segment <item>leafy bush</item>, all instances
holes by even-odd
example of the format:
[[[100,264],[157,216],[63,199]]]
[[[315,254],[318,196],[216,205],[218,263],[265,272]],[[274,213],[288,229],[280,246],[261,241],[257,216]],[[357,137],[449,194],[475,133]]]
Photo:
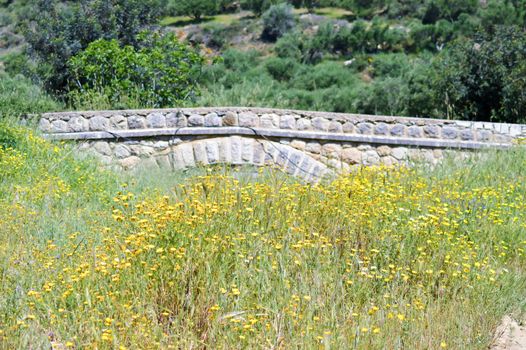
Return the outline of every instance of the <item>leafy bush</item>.
[[[184,100],[195,97],[197,88],[196,83],[204,60],[198,53],[188,46],[179,42],[174,34],[159,35],[143,33],[139,37],[139,41],[143,47],[136,50],[131,44],[121,47],[117,40],[108,40],[100,39],[90,44],[87,49],[72,58],[69,62],[69,67],[73,73],[75,84],[72,88],[83,93],[87,92],[107,96],[109,100],[117,103],[124,98],[137,99],[143,106],[154,107],[174,106]]]
[[[526,39],[522,28],[514,27],[497,27],[495,31],[482,34],[473,39],[458,41],[448,50],[443,52],[437,65],[437,70],[442,73],[438,76],[437,89],[437,94],[448,109],[450,116],[470,120],[496,121],[517,123],[526,121],[526,96],[523,91],[526,79],[524,63],[526,59]]]
[[[257,65],[259,55],[261,54],[257,50],[241,51],[233,49],[229,49],[223,53],[223,62],[226,68],[240,73],[245,72]]]
[[[200,19],[204,15],[211,15],[215,13],[219,10],[219,5],[216,0],[183,0],[185,1],[177,0],[170,0],[167,5],[169,13],[176,15],[181,15],[190,16],[196,19]]]
[[[378,77],[387,76],[391,77],[402,76],[410,69],[410,62],[408,56],[400,53],[401,54],[381,54],[375,55],[372,61],[372,68],[371,72],[374,77]]]
[[[292,6],[286,3],[282,3],[280,4],[271,6],[263,15],[263,30],[262,37],[270,41],[274,41],[283,36],[287,32],[294,28],[295,22]]]
[[[17,117],[29,114],[52,111],[58,111],[62,109],[62,106],[45,93],[39,86],[35,85],[28,79],[20,75],[12,77],[4,73],[0,74],[0,118],[11,117]]]
[[[278,57],[285,58],[290,58],[299,61],[302,59],[302,34],[293,30],[292,32],[289,32],[280,38],[276,43],[274,47],[274,50]]]
[[[287,81],[291,79],[295,74],[298,68],[298,64],[295,60],[283,58],[275,57],[269,59],[265,62],[265,66],[268,73],[275,79],[279,81]]]
[[[27,19],[24,25],[24,33],[28,46],[28,54],[39,63],[36,72],[47,90],[58,93],[63,93],[71,76],[67,64],[68,60],[87,47],[91,42],[102,38],[106,40],[114,39],[124,45],[138,46],[137,34],[150,24],[156,22],[160,13],[160,0],[114,0],[110,1],[90,0],[82,0],[74,2],[64,2],[56,0],[37,0],[32,6],[28,8]]]
[[[298,72],[291,82],[294,88],[302,89],[310,91],[348,84],[355,79],[354,74],[348,69],[339,63],[331,62],[324,62],[314,66],[304,66]]]
[[[278,2],[278,0],[241,0],[241,7],[248,10],[252,11],[257,17],[261,16],[264,12],[270,8],[270,6]]]

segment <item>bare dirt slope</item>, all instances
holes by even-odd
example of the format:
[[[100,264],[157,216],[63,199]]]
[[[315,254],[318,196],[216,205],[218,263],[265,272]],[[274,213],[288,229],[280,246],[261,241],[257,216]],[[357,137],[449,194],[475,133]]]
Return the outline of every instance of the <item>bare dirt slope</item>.
[[[504,316],[501,323],[497,329],[495,335],[495,339],[493,345],[489,348],[492,350],[526,350],[526,327],[518,323],[509,316]]]

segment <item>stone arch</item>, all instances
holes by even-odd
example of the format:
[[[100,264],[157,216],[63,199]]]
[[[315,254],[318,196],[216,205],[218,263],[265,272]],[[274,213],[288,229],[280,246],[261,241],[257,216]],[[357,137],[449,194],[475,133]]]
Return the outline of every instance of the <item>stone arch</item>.
[[[173,169],[180,170],[201,165],[223,164],[263,166],[276,166],[285,172],[309,182],[314,182],[325,176],[334,173],[326,165],[316,160],[309,155],[288,145],[264,139],[236,136],[208,138],[179,143],[173,146],[168,153],[163,155],[164,159],[163,163],[168,162]]]

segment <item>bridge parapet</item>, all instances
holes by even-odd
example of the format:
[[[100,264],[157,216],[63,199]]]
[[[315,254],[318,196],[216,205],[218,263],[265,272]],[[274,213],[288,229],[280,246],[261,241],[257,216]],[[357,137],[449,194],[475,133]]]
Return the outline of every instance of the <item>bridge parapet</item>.
[[[509,147],[518,139],[526,137],[526,125],[383,116],[253,108],[217,107],[211,108],[71,112],[49,113],[42,115],[39,126],[43,132],[53,138],[81,141],[80,149],[90,149],[106,163],[117,164],[125,168],[133,168],[141,163],[151,166],[163,166],[177,169],[202,164],[222,163],[263,165],[268,164],[277,164],[288,172],[310,180],[331,172],[345,172],[356,166],[368,165],[405,163],[420,159],[432,163],[438,162],[446,151],[462,154],[470,150],[491,147]]]

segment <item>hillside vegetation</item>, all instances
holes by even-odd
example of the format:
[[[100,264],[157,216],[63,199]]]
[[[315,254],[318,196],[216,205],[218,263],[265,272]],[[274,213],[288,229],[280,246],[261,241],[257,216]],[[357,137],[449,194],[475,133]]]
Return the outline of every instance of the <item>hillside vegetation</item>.
[[[525,29],[526,3],[522,0],[477,0],[461,1],[439,0],[382,0],[372,1],[350,0],[245,0],[241,1],[221,0],[115,0],[111,2],[84,0],[76,2],[52,0],[13,0],[1,5],[3,61],[7,74],[1,79],[11,79],[18,74],[26,76],[20,84],[23,91],[28,84],[35,84],[65,109],[85,109],[230,105],[277,107],[344,112],[432,117],[522,123],[526,114],[526,40]]]
[[[0,155],[0,271],[2,277],[0,307],[0,347],[5,348],[227,348],[349,348],[370,349],[393,348],[462,348],[485,349],[491,341],[493,331],[503,314],[519,314],[524,308],[525,266],[525,179],[526,154],[523,149],[486,153],[466,160],[462,167],[451,161],[431,171],[424,169],[365,168],[331,182],[310,186],[269,172],[255,180],[236,180],[229,171],[211,169],[204,174],[160,185],[162,176],[148,172],[148,187],[139,173],[130,183],[121,175],[102,170],[92,161],[75,160],[69,148],[45,141],[28,129],[2,124]]]

